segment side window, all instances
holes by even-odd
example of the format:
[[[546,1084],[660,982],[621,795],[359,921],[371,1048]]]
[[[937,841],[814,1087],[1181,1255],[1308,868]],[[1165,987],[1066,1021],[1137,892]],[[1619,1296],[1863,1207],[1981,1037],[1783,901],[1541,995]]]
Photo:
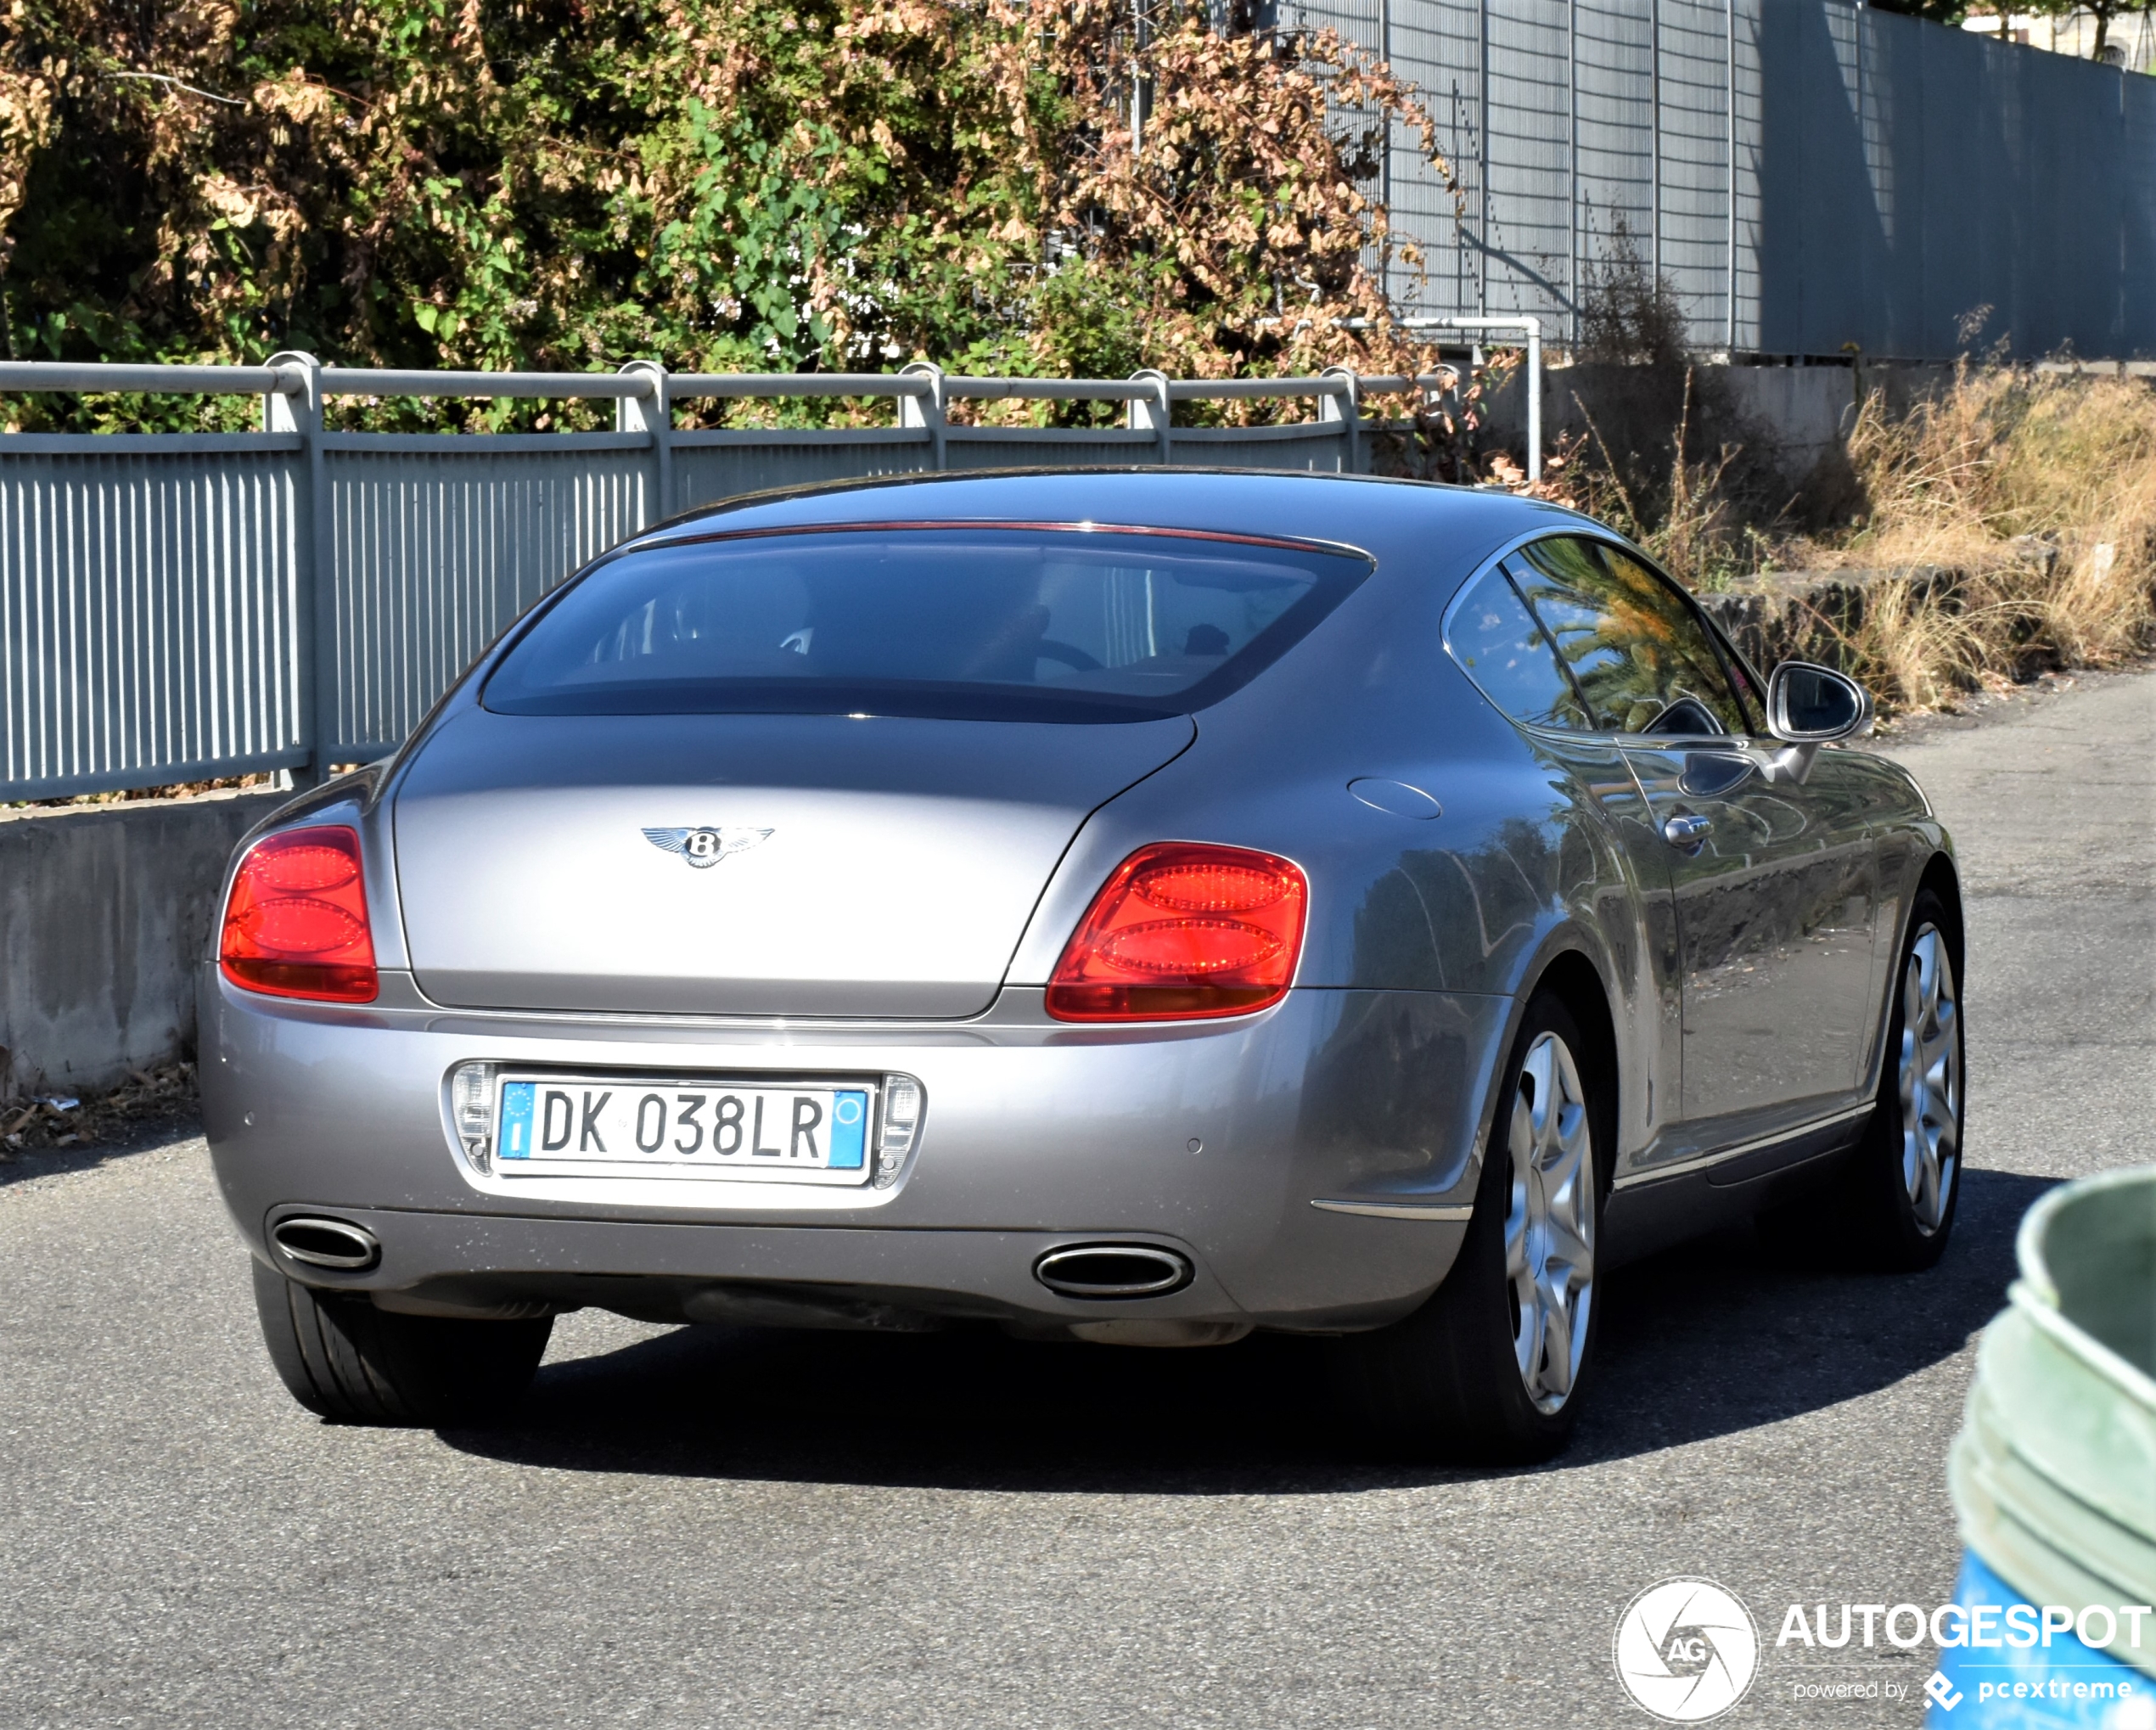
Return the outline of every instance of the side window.
[[[1446,629],[1448,651],[1479,688],[1500,710],[1517,720],[1547,727],[1591,731],[1592,724],[1545,635],[1536,625],[1502,571],[1495,568],[1468,586],[1454,605]]]
[[[1636,559],[1603,543],[1565,536],[1533,543],[1510,562],[1522,593],[1571,671],[1601,729],[1630,733],[1743,733],[1751,730],[1746,710],[1731,683],[1721,656],[1687,601],[1661,576]]]

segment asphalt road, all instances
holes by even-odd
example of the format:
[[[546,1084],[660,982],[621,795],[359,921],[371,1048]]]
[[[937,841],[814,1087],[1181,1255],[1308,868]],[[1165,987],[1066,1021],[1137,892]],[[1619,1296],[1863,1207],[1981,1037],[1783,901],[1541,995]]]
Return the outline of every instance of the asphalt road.
[[[2103,680],[1901,745],[1960,839],[1971,899],[1969,1168],[1956,1245],[1932,1275],[1889,1278],[1771,1265],[1745,1232],[1666,1254],[1609,1282],[1601,1395],[1563,1462],[1516,1474],[1401,1469],[1360,1458],[1330,1432],[1310,1350],[1262,1339],[1213,1353],[652,1328],[591,1314],[565,1319],[520,1425],[496,1433],[374,1432],[319,1425],[288,1401],[257,1345],[244,1253],[223,1219],[198,1139],[70,1170],[19,1162],[0,1204],[0,1726],[618,1727],[1643,1725],[1612,1678],[1614,1621],[1632,1595],[1665,1576],[1710,1576],[1748,1603],[1768,1643],[1760,1677],[1729,1724],[1913,1723],[1930,1652],[1844,1651],[1843,1668],[1806,1670],[1771,1643],[1788,1604],[1943,1602],[1958,1557],[1941,1467],[1970,1377],[1973,1336],[2001,1303],[2018,1215],[2053,1179],[2152,1156],[2151,986],[2156,980],[2156,676]],[[1822,1681],[1906,1688],[1906,1698],[1797,1702],[1794,1688]]]

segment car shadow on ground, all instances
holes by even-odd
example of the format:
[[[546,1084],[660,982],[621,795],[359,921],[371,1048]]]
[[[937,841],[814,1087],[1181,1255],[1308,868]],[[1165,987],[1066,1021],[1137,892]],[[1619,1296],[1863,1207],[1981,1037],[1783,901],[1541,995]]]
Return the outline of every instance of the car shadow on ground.
[[[503,1428],[444,1432],[450,1445],[486,1457],[560,1469],[987,1490],[1204,1495],[1338,1492],[1486,1474],[1386,1458],[1357,1440],[1330,1387],[1326,1342],[1259,1335],[1227,1349],[1153,1351],[1019,1342],[985,1329],[912,1336],[789,1332],[687,1327],[604,1355],[546,1366],[516,1420]],[[1977,1171],[1967,1174],[1954,1245],[1939,1267],[1923,1276],[1885,1276],[1777,1261],[1748,1227],[1697,1241],[1621,1271],[1607,1280],[1598,1379],[1570,1451],[1545,1470],[1575,1468],[1760,1426],[1881,1390],[1957,1353],[2003,1304],[2018,1218],[2052,1180]]]

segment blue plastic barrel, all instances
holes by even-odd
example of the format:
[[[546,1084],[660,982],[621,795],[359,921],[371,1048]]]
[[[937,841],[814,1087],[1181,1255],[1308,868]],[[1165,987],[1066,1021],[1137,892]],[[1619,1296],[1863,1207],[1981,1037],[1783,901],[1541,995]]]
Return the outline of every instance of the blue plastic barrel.
[[[1952,1449],[1948,1477],[1966,1554],[1955,1598],[1962,1614],[1943,1643],[1926,1722],[1937,1730],[2156,1730],[2156,1166],[2109,1172],[2052,1191],[2024,1218],[2016,1247],[2021,1276],[2009,1290],[2009,1307],[1985,1330],[1964,1423]]]

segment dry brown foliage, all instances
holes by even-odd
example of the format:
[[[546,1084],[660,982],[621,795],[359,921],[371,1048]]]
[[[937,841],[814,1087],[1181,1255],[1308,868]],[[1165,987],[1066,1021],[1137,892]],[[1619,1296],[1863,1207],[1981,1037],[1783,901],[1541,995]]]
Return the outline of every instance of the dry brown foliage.
[[[1874,584],[1863,621],[1847,644],[1856,663],[1896,707],[1937,707],[1957,691],[2047,669],[2114,666],[2150,648],[2156,609],[2156,392],[2139,379],[1962,366],[1948,388],[1895,419],[1876,393],[1867,399],[1850,438],[1850,453],[1868,497],[1868,509],[1848,535],[1788,546],[1777,562],[1797,566],[1888,568],[1910,573]]]
[[[1437,157],[1435,125],[1406,86],[1334,31],[1221,32],[1198,0],[189,0],[145,8],[115,0],[16,0],[0,18],[0,333],[15,357],[250,361],[294,346],[345,364],[581,370],[644,355],[684,371],[881,370],[919,357],[961,372],[1122,377],[1143,366],[1191,376],[1407,371],[1426,351],[1398,329],[1383,289],[1389,267],[1418,263],[1378,201],[1378,143],[1390,131]],[[398,406],[402,424],[588,424],[604,405]],[[1113,409],[999,404],[981,413],[1087,418]],[[139,402],[68,424],[118,425],[167,411]],[[15,415],[27,427],[69,410],[25,398]],[[711,404],[687,413],[755,417],[768,406]]]
[[[195,1064],[177,1061],[131,1071],[128,1080],[117,1087],[81,1097],[65,1107],[50,1102],[66,1097],[48,1089],[43,1095],[0,1104],[0,1161],[27,1150],[81,1146],[124,1140],[138,1131],[186,1117],[197,1109],[199,1099]]]

